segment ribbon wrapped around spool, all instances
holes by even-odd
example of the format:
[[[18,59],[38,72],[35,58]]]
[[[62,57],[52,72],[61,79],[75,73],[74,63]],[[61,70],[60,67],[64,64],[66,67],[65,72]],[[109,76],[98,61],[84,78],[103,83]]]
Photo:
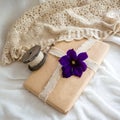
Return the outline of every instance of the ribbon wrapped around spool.
[[[46,56],[47,56],[45,52],[44,54],[41,50],[41,47],[38,45],[36,45],[30,49],[23,55],[22,60],[23,63],[28,64],[28,68],[32,71],[38,70],[41,66],[42,68],[42,66],[45,62],[46,60]]]

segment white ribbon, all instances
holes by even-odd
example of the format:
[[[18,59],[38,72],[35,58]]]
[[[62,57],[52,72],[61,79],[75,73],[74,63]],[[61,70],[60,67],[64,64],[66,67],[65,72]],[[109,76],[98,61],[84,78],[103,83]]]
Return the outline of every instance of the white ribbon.
[[[46,102],[47,99],[49,95],[53,90],[58,82],[58,80],[59,80],[61,76],[60,72],[61,66],[59,63],[56,69],[53,74],[44,88],[40,93],[38,96],[42,101]],[[96,40],[92,39],[91,39],[89,40],[88,40],[84,43],[76,50],[77,54],[79,54],[81,52],[86,52],[95,44]],[[97,70],[99,65],[93,60],[92,61],[89,57],[86,61],[87,67],[94,71],[95,73],[96,71]],[[65,55],[65,52],[55,47],[54,47],[48,52],[51,54],[57,57],[61,57]]]

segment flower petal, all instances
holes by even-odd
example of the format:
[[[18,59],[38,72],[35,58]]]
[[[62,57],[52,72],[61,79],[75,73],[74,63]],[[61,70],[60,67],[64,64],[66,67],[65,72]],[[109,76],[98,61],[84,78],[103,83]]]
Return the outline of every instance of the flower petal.
[[[80,77],[81,77],[83,72],[82,71],[81,67],[75,67],[73,70],[73,75]]]
[[[78,55],[78,60],[81,61],[82,61],[88,58],[88,56],[86,52],[83,52]]]
[[[71,76],[72,76],[71,67],[72,66],[65,66],[67,67],[62,67],[62,73],[63,77],[67,78]]]
[[[77,55],[75,51],[73,50],[75,49],[71,49],[67,51],[67,55],[70,59],[75,60],[77,59]]]
[[[70,63],[69,59],[66,55],[62,57],[59,59],[60,64],[63,66],[65,66],[69,64]]]
[[[85,70],[86,72],[87,67],[86,63],[82,61],[79,63],[79,65],[84,73]]]

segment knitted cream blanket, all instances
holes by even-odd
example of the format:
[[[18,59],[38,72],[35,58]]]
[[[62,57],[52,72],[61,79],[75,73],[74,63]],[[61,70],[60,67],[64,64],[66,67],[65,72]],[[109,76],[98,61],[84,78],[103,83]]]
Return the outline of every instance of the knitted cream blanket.
[[[25,52],[30,48],[36,44],[41,45],[42,51],[47,51],[51,45],[56,43],[57,42],[64,40],[64,41],[79,40],[83,38],[87,38],[92,37],[96,39],[103,40],[112,35],[116,35],[120,36],[120,0],[51,0],[47,2],[46,2],[34,7],[30,10],[26,11],[22,17],[16,21],[16,22],[11,28],[8,34],[7,40],[3,50],[2,61],[3,64],[9,64],[13,62],[14,61],[20,61],[20,60]]]

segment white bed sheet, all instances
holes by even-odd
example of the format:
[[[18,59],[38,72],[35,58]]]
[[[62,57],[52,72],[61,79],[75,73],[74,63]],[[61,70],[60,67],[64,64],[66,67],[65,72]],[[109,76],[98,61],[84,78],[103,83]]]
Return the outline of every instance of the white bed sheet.
[[[115,44],[109,43],[111,46],[110,50],[108,54],[96,74],[90,82],[89,84],[77,101],[72,109],[67,115],[63,115],[47,105],[42,103],[38,98],[33,95],[23,88],[23,83],[27,78],[30,74],[30,72],[24,64],[20,63],[15,63],[11,65],[7,66],[4,67],[0,66],[0,120],[120,120],[120,46]],[[5,41],[5,37],[10,26],[20,15],[22,15],[25,10],[39,3],[39,1],[37,0],[0,0],[0,54]],[[116,37],[112,37],[107,40],[116,41],[117,44],[120,44],[120,38]]]

